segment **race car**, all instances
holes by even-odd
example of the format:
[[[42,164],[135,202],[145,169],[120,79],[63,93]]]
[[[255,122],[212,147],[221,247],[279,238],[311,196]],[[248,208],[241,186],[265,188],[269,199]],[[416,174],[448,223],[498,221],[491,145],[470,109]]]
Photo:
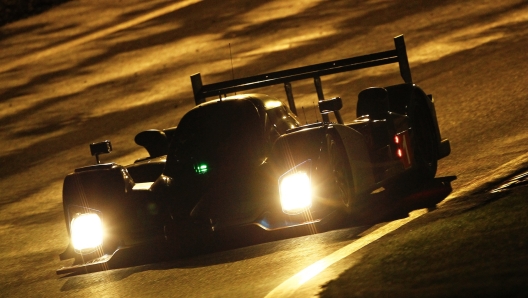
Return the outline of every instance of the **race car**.
[[[96,164],[76,169],[65,178],[63,188],[63,203],[65,222],[70,241],[68,248],[60,256],[61,260],[76,258],[74,265],[57,270],[58,275],[81,270],[92,271],[111,267],[110,260],[118,251],[143,245],[164,245],[176,255],[205,244],[212,235],[245,226],[252,226],[269,231],[317,223],[336,213],[354,218],[373,194],[407,183],[424,183],[435,177],[438,160],[451,154],[449,140],[441,138],[432,97],[412,82],[403,36],[394,37],[395,49],[377,53],[205,85],[199,73],[191,76],[191,80],[196,106],[186,113],[175,127],[142,131],[135,136],[135,142],[146,149],[150,156],[137,159],[133,164],[101,163],[99,155],[112,152],[111,141],[90,144],[91,154],[96,157]],[[344,104],[340,97],[324,99],[321,81],[322,76],[398,62],[404,83],[392,86],[367,88],[359,93],[357,103],[357,118],[345,123],[339,112]],[[314,79],[322,121],[303,125],[298,118],[291,86],[292,81]],[[264,94],[240,92],[283,83],[287,95],[285,101]]]

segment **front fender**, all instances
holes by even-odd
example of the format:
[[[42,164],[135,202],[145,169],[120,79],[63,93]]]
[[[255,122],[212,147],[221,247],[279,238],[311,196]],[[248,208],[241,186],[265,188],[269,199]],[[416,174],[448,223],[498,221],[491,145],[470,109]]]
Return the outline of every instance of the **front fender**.
[[[321,124],[320,126],[313,127],[296,130],[290,133],[283,135],[277,139],[272,148],[271,159],[276,168],[277,174],[280,175],[295,166],[311,158],[315,168],[316,167],[323,153],[322,149],[325,144],[325,138],[327,127]]]
[[[332,128],[339,136],[342,141],[346,151],[354,182],[354,187],[356,194],[361,194],[369,190],[375,183],[374,173],[367,144],[364,136],[354,129],[344,125],[335,124]]]
[[[77,169],[72,173],[65,177],[63,187],[63,205],[66,228],[69,238],[71,238],[71,229],[70,225],[73,217],[76,213],[90,213],[97,212],[101,217],[105,231],[103,241],[102,249],[104,253],[113,253],[118,246],[123,242],[123,236],[125,231],[130,231],[130,214],[133,209],[131,197],[133,190],[134,182],[128,173],[126,169],[119,165],[112,163],[107,164],[99,164],[87,167]]]

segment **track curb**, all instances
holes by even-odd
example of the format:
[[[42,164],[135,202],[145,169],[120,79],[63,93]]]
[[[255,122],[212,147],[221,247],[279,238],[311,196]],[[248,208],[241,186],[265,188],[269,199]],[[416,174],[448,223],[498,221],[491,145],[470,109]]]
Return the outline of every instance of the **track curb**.
[[[528,152],[506,163],[491,172],[493,174],[483,174],[474,179],[459,189],[453,192],[436,206],[441,207],[451,200],[459,197],[466,196],[489,191],[495,186],[499,185],[502,182],[528,168]]]

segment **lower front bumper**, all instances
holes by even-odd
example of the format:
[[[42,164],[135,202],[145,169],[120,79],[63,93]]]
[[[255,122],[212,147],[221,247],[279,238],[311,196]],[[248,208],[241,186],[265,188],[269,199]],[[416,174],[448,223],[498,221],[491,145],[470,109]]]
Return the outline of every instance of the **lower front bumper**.
[[[187,232],[192,230],[193,233],[182,235],[176,230],[168,233],[176,239],[168,240],[163,237],[159,237],[128,246],[119,246],[113,253],[101,252],[98,256],[96,252],[83,256],[74,252],[73,248],[69,247],[59,256],[61,260],[75,259],[74,264],[56,270],[57,275],[69,274],[76,275],[147,264],[161,262],[223,248],[228,247],[234,242],[242,242],[240,238],[253,238],[254,243],[259,243],[269,238],[264,234],[271,234],[275,231],[289,230],[294,234],[296,230],[301,235],[307,226],[309,231],[323,231],[331,228],[333,222],[339,222],[341,211],[325,212],[304,213],[292,216],[273,216],[269,213],[265,213],[255,222],[241,226],[231,226],[217,229],[213,232],[205,229],[197,230],[188,229]],[[245,227],[254,227],[264,233],[251,233],[243,237]],[[186,239],[186,242],[178,242],[177,239]],[[234,237],[235,240],[225,241]]]
[[[98,258],[92,260],[86,263],[59,268],[56,272],[58,276],[59,275],[70,273],[75,273],[79,274],[84,273],[88,273],[102,271],[109,270],[109,262],[114,254],[111,255],[104,255]]]
[[[60,268],[56,270],[56,275],[71,274],[82,274],[103,271],[120,268],[129,267],[164,261],[174,257],[174,254],[170,247],[166,241],[156,241],[132,246],[122,246],[118,248],[112,253],[94,257],[84,260],[82,255],[76,255],[76,260],[73,265]]]

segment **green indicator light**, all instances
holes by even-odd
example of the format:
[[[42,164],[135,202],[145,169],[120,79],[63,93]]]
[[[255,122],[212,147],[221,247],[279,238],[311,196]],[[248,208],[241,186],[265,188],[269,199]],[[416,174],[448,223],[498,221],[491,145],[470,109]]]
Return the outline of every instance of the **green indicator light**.
[[[208,166],[205,164],[199,164],[201,165],[196,165],[195,168],[195,172],[198,174],[205,174],[208,170]]]

